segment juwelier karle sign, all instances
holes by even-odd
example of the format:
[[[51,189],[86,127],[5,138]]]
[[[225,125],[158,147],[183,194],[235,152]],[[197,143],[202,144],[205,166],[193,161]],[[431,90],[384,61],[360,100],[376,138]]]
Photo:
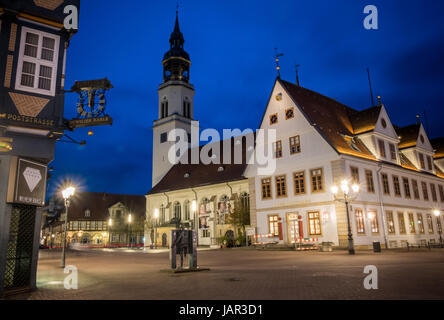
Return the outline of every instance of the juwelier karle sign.
[[[12,157],[10,169],[9,183],[7,199],[8,203],[24,204],[28,205],[43,206],[45,202],[46,190],[47,166],[37,162],[15,157]]]

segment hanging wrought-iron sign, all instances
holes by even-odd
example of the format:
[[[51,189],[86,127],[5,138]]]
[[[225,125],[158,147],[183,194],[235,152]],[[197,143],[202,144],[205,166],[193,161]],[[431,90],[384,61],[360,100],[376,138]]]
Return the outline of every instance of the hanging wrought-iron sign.
[[[112,118],[105,113],[106,101],[106,96],[105,98],[106,91],[114,87],[106,77],[105,79],[83,81],[75,82],[74,86],[71,88],[71,92],[77,92],[79,95],[79,99],[77,103],[77,111],[78,115],[76,119],[73,119],[68,122],[68,127],[72,130],[79,127],[85,127],[103,125],[112,125]]]

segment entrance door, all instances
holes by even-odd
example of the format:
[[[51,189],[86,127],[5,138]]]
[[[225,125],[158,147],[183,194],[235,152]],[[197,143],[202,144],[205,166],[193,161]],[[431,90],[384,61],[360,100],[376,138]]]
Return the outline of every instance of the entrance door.
[[[296,213],[291,213],[287,214],[287,233],[288,243],[293,243],[296,239],[303,238],[302,221],[302,217],[300,216]]]

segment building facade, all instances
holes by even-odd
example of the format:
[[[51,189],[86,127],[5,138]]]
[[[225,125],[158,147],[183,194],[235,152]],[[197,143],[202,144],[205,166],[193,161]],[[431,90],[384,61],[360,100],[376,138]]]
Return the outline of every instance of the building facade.
[[[64,96],[66,59],[70,41],[77,30],[67,30],[64,25],[65,16],[64,7],[70,6],[80,10],[80,0],[0,0],[0,7],[0,235],[0,295],[35,288],[41,218],[40,212],[36,208],[44,205],[46,186],[47,165],[54,159],[55,143],[64,135]],[[23,189],[14,188],[14,177],[25,178]]]
[[[146,205],[144,196],[88,192],[79,192],[71,202],[68,212],[68,217],[67,240],[68,245],[78,244],[84,246],[142,246],[144,242],[145,209]],[[65,218],[65,211],[62,205],[63,211],[59,213],[58,218],[44,225],[42,233],[42,243],[49,247],[59,247],[63,245],[63,229]],[[63,203],[63,199],[59,199],[59,202]]]
[[[189,143],[188,148],[200,151],[198,143],[193,145],[191,136],[199,132],[199,122],[194,119],[194,87],[189,83],[191,62],[188,54],[184,49],[184,37],[180,30],[177,13],[174,30],[170,38],[170,50],[166,53],[162,62],[164,68],[163,82],[159,87],[159,107],[158,120],[154,120],[153,131],[153,175],[152,188],[147,195],[146,208],[148,226],[145,233],[146,245],[169,246],[171,230],[178,227],[180,223],[187,228],[192,228],[198,232],[198,241],[199,245],[218,247],[225,237],[233,237],[238,234],[237,228],[231,223],[232,213],[236,206],[249,207],[248,181],[243,175],[246,163],[235,165],[220,165],[214,164],[206,165],[199,161],[195,164],[179,164],[173,165],[167,154],[176,141],[168,141],[168,134],[175,129],[183,129],[186,134],[185,140]],[[159,218],[154,217],[155,210],[159,213]],[[196,205],[193,211],[193,201]],[[191,153],[183,156],[190,157]],[[233,140],[230,146],[234,146]]]
[[[320,94],[277,78],[272,92],[260,128],[276,130],[277,139],[273,146],[277,170],[272,176],[256,176],[256,166],[250,164],[244,175],[250,179],[250,193],[256,194],[254,210],[250,213],[256,217],[257,234],[271,233],[277,235],[281,243],[291,243],[296,239],[302,237],[318,238],[321,242],[333,242],[336,246],[347,247],[347,217],[344,203],[338,201],[330,190],[333,185],[339,186],[344,179],[360,185],[360,191],[350,204],[350,216],[354,241],[358,247],[370,247],[375,240],[390,248],[404,246],[407,242],[416,244],[437,243],[442,232],[443,214],[437,217],[433,214],[438,209],[441,213],[444,208],[444,174],[434,157],[435,152],[422,125],[417,124],[401,128],[392,124],[383,104],[361,111],[357,111]]]

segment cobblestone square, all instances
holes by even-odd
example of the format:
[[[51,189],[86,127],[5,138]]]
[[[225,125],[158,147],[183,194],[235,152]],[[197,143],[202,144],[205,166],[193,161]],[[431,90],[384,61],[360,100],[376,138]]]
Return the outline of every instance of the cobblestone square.
[[[70,251],[67,257],[67,265],[72,265],[78,268],[78,290],[65,290],[62,282],[67,275],[59,266],[60,260],[60,252],[41,251],[37,278],[38,290],[29,294],[23,294],[9,299],[51,300],[94,299],[134,299],[165,300],[169,299],[202,300],[213,299],[230,300],[245,299],[249,300],[270,299],[444,299],[444,250],[439,249],[409,252],[405,251],[384,251],[380,254],[367,251],[358,251],[355,256],[349,256],[346,251],[337,251],[330,253],[282,251],[270,251],[238,249],[199,251],[199,266],[212,268],[206,272],[175,274],[160,271],[167,269],[169,258],[167,252],[149,253],[140,250],[136,251],[124,250],[104,251],[100,250],[82,251]],[[363,283],[365,276],[363,268],[368,265],[376,265],[378,272],[378,290],[365,290]]]

